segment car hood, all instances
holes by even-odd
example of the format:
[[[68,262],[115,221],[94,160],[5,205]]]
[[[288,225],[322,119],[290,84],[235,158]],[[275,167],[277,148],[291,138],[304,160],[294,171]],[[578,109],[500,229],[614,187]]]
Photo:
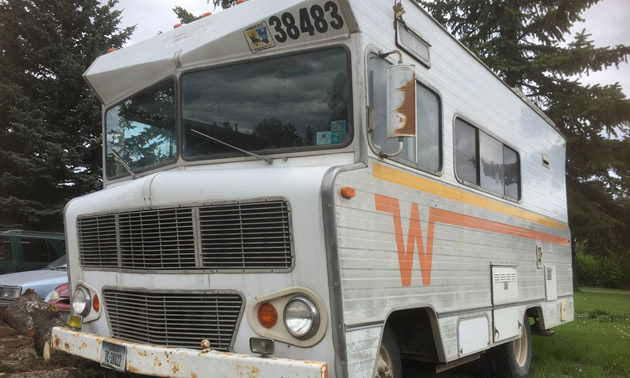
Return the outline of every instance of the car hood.
[[[0,286],[21,286],[24,290],[28,288],[33,288],[40,294],[37,288],[44,286],[48,286],[52,285],[52,287],[49,291],[68,280],[67,271],[63,270],[37,270],[33,271],[21,272],[0,275]]]

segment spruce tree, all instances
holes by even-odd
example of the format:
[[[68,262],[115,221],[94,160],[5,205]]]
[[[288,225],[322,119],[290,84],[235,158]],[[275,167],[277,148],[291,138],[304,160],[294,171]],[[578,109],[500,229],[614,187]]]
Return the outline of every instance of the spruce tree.
[[[509,85],[520,89],[549,116],[567,139],[567,190],[569,206],[569,223],[574,241],[579,241],[589,253],[612,257],[629,269],[630,263],[630,103],[619,85],[586,85],[579,82],[579,77],[627,62],[630,46],[596,47],[585,30],[565,40],[574,22],[582,21],[580,14],[600,0],[419,0],[420,4]]]
[[[41,230],[63,230],[62,217],[63,208],[70,198],[101,188],[101,105],[81,76],[94,60],[111,48],[120,48],[131,34],[134,28],[119,29],[120,11],[114,10],[115,0],[100,3],[96,0],[0,0],[0,225]]]

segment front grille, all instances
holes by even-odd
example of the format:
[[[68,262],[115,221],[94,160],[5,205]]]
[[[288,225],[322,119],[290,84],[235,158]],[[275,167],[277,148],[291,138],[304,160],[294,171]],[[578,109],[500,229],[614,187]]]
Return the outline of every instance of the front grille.
[[[235,331],[240,319],[243,300],[241,296],[233,293],[183,292],[136,291],[131,290],[103,289],[106,311],[113,337],[134,342],[176,347],[199,349],[201,340],[208,339],[213,350],[230,352],[235,335]]]
[[[222,269],[291,268],[291,249],[289,223],[287,204],[281,200],[274,202],[237,204],[200,208],[200,216],[201,244],[203,264],[206,268]]]
[[[116,230],[116,220],[114,215],[104,215],[81,218],[78,219],[78,233],[80,256],[80,261],[83,266],[88,267],[118,267],[118,256]]]
[[[184,269],[195,268],[195,258],[192,209],[168,209],[164,210],[140,211],[118,214],[120,238],[121,267],[128,269]]]
[[[113,268],[138,271],[183,270],[244,271],[248,270],[285,271],[292,269],[293,261],[290,210],[287,202],[283,200],[229,203],[206,206],[143,210],[78,218],[79,253],[82,266],[89,268]]]

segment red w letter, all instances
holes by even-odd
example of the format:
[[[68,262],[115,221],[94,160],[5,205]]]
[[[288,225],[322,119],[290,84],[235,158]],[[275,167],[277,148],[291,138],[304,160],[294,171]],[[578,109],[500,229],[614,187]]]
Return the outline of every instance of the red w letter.
[[[409,223],[409,228],[407,242],[407,247],[405,250],[401,219],[399,201],[397,199],[377,194],[375,194],[375,200],[376,210],[392,213],[394,224],[398,254],[399,264],[402,286],[411,286],[411,275],[413,264],[414,245],[418,244],[418,252],[423,284],[425,286],[430,285],[431,277],[432,252],[433,242],[433,223],[430,218],[427,239],[427,247],[426,252],[423,244],[418,205],[414,202],[412,205]]]

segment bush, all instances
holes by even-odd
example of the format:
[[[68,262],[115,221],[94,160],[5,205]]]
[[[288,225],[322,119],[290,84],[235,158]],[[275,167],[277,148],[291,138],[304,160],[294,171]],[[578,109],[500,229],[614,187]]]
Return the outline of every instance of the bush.
[[[576,264],[578,275],[579,284],[585,284],[589,285],[602,286],[614,288],[623,286],[624,280],[623,271],[620,265],[613,260],[607,257],[602,257],[589,255],[579,252],[576,255]]]

